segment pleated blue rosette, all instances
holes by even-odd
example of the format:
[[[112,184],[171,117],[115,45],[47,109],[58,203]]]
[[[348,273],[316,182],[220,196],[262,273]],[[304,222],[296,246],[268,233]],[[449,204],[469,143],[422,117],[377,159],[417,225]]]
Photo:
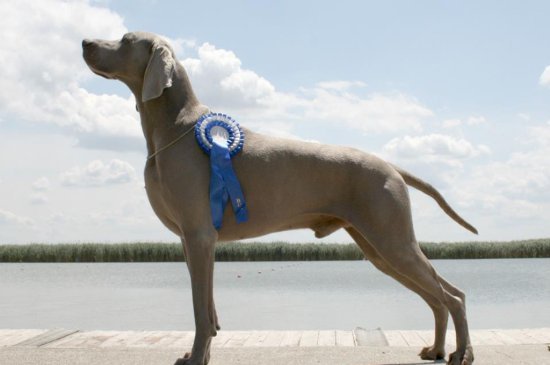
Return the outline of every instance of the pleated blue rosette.
[[[226,114],[216,113],[209,113],[200,117],[195,127],[195,137],[200,147],[210,158],[211,173],[209,191],[212,222],[216,229],[220,229],[222,225],[223,213],[228,202],[230,199],[238,224],[248,220],[248,213],[243,193],[240,184],[232,166],[231,157],[235,156],[242,149],[245,136],[238,123]]]

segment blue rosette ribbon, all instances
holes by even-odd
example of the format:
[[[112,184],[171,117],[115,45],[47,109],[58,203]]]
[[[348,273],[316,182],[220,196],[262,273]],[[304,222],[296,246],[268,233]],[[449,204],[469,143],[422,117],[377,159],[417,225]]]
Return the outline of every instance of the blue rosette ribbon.
[[[244,142],[244,134],[237,122],[227,115],[219,113],[209,113],[200,117],[195,127],[195,137],[200,147],[210,158],[210,167],[211,171],[209,191],[211,213],[213,225],[219,230],[222,225],[223,214],[227,204],[230,199],[238,224],[248,220],[248,213],[243,193],[238,179],[231,163],[231,158],[242,150]]]

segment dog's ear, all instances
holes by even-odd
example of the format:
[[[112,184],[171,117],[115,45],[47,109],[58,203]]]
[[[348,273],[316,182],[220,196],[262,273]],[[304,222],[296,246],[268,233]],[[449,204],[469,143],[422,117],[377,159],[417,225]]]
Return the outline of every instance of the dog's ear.
[[[171,87],[172,83],[172,77],[175,66],[175,59],[173,58],[171,50],[166,46],[155,43],[152,49],[152,53],[145,71],[142,92],[142,102],[146,102],[160,96],[165,88]]]

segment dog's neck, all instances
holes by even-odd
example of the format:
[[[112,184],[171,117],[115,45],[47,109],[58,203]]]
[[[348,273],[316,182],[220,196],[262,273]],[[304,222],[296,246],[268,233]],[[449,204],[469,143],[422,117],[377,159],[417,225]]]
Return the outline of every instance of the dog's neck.
[[[208,108],[200,103],[194,93],[187,75],[183,67],[178,62],[173,75],[172,86],[165,89],[160,97],[151,100],[146,102],[141,102],[141,85],[134,88],[130,87],[136,98],[136,103],[140,116],[143,131],[147,145],[148,155],[150,155],[170,142],[193,125],[200,116],[209,112]]]

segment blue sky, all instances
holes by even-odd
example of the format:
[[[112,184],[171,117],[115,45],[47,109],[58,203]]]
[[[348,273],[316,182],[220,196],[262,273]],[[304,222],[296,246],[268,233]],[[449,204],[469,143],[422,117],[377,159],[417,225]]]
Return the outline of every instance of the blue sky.
[[[92,75],[81,59],[80,40],[85,37],[115,39],[134,29],[163,34],[174,46],[179,59],[187,69],[199,99],[214,110],[226,112],[246,126],[262,133],[332,144],[348,145],[376,154],[399,165],[434,184],[463,216],[480,229],[480,236],[472,236],[446,217],[432,200],[411,190],[417,236],[421,241],[502,240],[550,236],[550,66],[550,28],[546,27],[550,4],[543,1],[502,2],[492,1],[443,2],[439,1],[276,1],[69,1],[47,0],[39,2],[24,1],[1,4],[3,42],[0,46],[1,69],[0,118],[0,243],[92,241],[177,240],[159,223],[149,207],[143,188],[144,142],[130,92],[122,84]],[[264,240],[312,241],[313,235],[305,230],[267,236]],[[338,232],[324,241],[349,241],[345,234]]]

